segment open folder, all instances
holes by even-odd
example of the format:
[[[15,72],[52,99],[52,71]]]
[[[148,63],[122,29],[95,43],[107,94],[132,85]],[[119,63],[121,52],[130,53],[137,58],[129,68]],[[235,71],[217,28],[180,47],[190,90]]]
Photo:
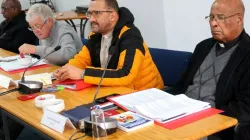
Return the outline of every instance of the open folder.
[[[152,88],[154,89],[149,89],[120,96],[117,96],[109,98],[110,101],[116,104],[126,110],[129,110],[137,113],[152,119],[159,123],[166,123],[189,115],[209,108],[211,107],[209,103],[192,99],[183,94],[177,95],[175,96],[165,92],[158,89]]]

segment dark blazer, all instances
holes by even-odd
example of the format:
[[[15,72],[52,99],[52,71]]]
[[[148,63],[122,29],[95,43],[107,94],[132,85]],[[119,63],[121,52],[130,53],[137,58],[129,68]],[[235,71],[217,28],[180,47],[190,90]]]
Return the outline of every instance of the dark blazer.
[[[0,26],[0,48],[17,53],[19,53],[18,48],[25,43],[36,45],[37,45],[38,41],[38,40],[34,34],[33,32],[28,30],[28,24],[25,19],[25,14],[23,11],[13,19],[11,21],[7,22],[6,20],[1,23]]]
[[[240,38],[239,46],[235,50],[231,56],[227,64],[223,70],[218,81],[216,90],[215,94],[215,98],[216,108],[224,110],[224,115],[225,115],[237,118],[239,122],[250,122],[250,38],[248,34],[244,31],[243,31]],[[178,83],[173,90],[168,92],[175,94],[183,93],[187,90],[188,86],[193,84],[193,79],[197,71],[207,55],[208,55],[211,49],[217,41],[211,38],[203,41],[199,43],[196,47],[189,64],[187,69]]]

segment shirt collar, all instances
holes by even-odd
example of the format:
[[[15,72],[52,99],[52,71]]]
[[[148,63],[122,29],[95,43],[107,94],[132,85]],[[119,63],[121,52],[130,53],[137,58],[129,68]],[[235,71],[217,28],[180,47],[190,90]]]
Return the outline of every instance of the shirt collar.
[[[219,43],[219,46],[223,48],[231,48],[236,45],[239,41],[242,34],[242,32],[238,37],[230,42],[226,43]]]
[[[111,39],[109,38],[113,37],[113,30],[111,30],[111,31],[106,34],[107,35],[103,35],[101,36],[105,39]]]
[[[244,29],[242,32],[237,38],[230,42],[226,43],[222,43],[218,42],[218,44],[216,46],[216,56],[221,56],[219,55],[223,54],[232,48],[239,42],[244,31]]]

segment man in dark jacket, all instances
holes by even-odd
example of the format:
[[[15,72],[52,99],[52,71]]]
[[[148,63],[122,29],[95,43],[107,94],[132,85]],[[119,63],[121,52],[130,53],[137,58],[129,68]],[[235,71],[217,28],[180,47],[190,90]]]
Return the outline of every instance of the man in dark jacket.
[[[206,39],[197,45],[190,61],[188,68],[174,89],[167,91],[174,94],[184,93],[191,98],[208,102],[214,107],[224,110],[224,115],[230,116],[238,119],[239,123],[235,129],[231,128],[221,132],[216,135],[225,140],[235,139],[240,140],[249,140],[250,128],[249,121],[250,123],[250,37],[244,30],[243,24],[244,22],[244,6],[241,0],[217,0],[212,4],[210,16],[206,17],[209,21],[213,38]]]
[[[37,39],[33,32],[28,29],[28,24],[25,19],[25,15],[26,16],[24,11],[21,11],[21,5],[19,1],[17,0],[5,0],[2,2],[1,9],[1,14],[2,12],[3,16],[5,19],[0,25],[0,48],[17,53],[19,53],[18,48],[25,43],[33,44],[37,44]]]

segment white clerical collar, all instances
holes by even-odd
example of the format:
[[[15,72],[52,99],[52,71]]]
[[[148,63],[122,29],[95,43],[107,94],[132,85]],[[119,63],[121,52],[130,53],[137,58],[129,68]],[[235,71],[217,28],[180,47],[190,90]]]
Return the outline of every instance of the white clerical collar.
[[[219,43],[220,47],[225,48],[225,45],[223,43]]]

